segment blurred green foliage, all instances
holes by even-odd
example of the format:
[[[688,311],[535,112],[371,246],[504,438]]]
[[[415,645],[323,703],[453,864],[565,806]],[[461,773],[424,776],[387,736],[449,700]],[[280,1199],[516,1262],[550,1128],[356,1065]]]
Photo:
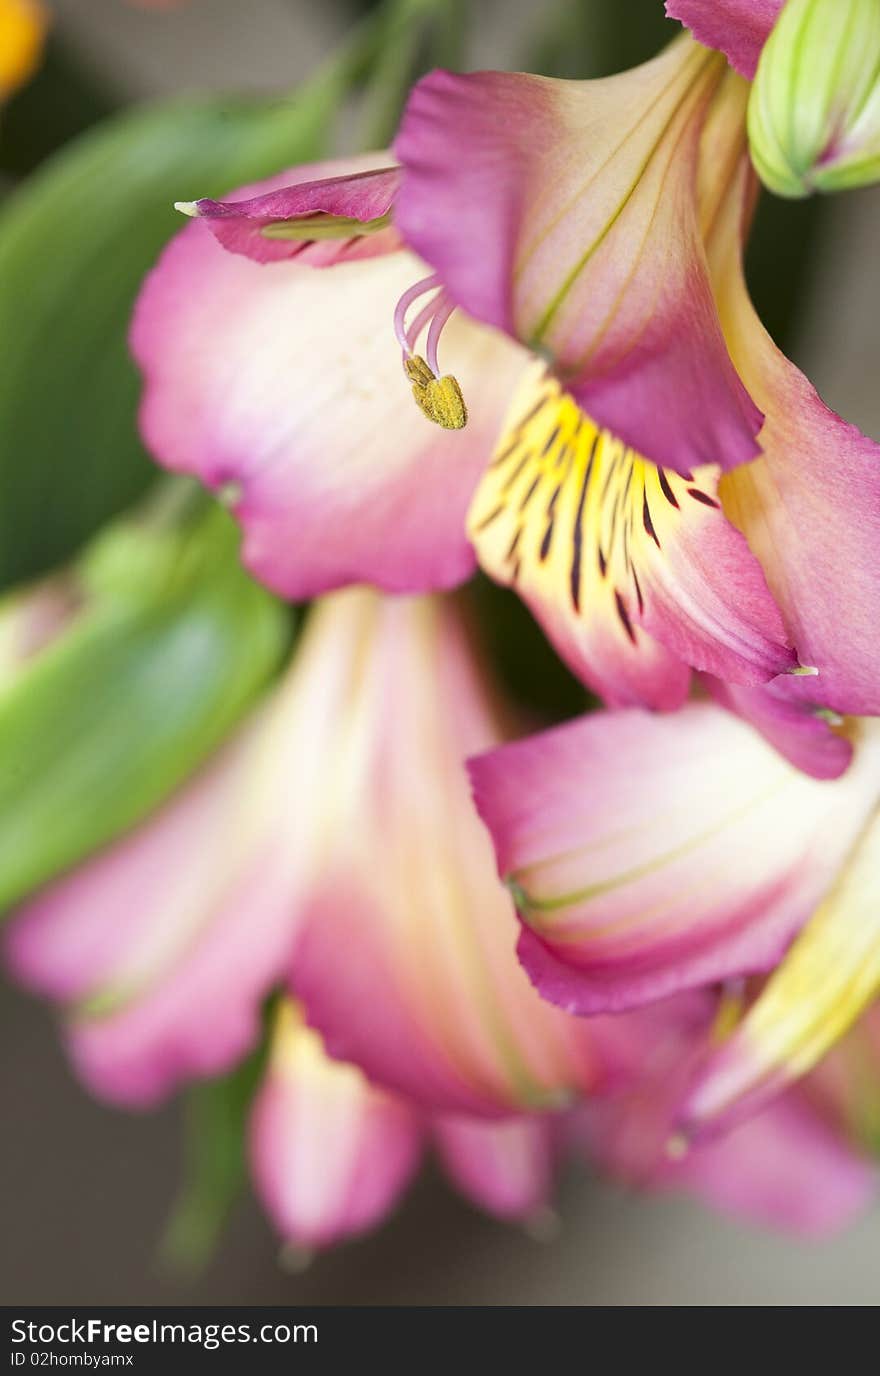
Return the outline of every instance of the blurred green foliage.
[[[236,559],[237,533],[230,517],[217,506],[206,515],[169,530],[124,521],[100,534],[77,567],[72,582],[83,603],[66,630],[19,670],[0,692],[0,910],[7,907],[146,816],[220,744],[276,671],[290,643],[290,622],[285,608],[246,575]]]
[[[197,1085],[189,1091],[185,1103],[185,1152],[184,1183],[160,1244],[160,1260],[170,1271],[190,1275],[201,1270],[213,1253],[234,1204],[246,1181],[246,1124],[252,1101],[266,1062],[266,1041],[261,1047],[227,1075]]]
[[[26,175],[55,150],[119,108],[124,101],[122,91],[108,90],[105,82],[83,68],[59,35],[50,31],[42,61],[36,73],[15,95],[3,111],[0,121],[0,171],[17,176]]]

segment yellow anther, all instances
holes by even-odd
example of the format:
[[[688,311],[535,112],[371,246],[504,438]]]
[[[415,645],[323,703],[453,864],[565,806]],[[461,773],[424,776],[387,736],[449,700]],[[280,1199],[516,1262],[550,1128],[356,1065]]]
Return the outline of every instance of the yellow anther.
[[[420,355],[404,360],[404,368],[411,382],[414,399],[421,410],[429,419],[443,428],[452,430],[464,428],[467,422],[467,410],[460,386],[454,376],[446,375],[438,378]]]
[[[744,1009],[744,1002],[740,993],[728,990],[722,994],[710,1032],[710,1039],[714,1042],[721,1042],[731,1035],[741,1020]]]

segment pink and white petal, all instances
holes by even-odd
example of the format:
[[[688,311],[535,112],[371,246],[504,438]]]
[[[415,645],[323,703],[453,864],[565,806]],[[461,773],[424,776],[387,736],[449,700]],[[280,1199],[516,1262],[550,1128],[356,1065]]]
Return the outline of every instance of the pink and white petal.
[[[376,601],[368,649],[352,644],[352,681],[361,676],[356,710],[338,722],[334,747],[343,762],[335,770],[334,823],[342,840],[332,853],[325,882],[315,886],[294,959],[292,986],[334,1057],[359,1063],[369,1076],[435,1110],[499,1116],[539,1107],[559,1107],[594,1081],[597,1068],[586,1031],[540,1001],[518,966],[514,950],[517,927],[512,903],[496,877],[489,840],[472,809],[464,766],[465,754],[498,739],[490,697],[453,610],[436,602]]]
[[[71,1006],[67,1040],[78,1073],[98,1096],[135,1105],[152,1104],[185,1079],[218,1073],[236,1062],[259,1039],[261,1000],[287,967],[294,942],[296,912],[291,906],[296,887],[291,858],[272,847],[271,833],[257,845],[250,831],[264,820],[254,788],[254,752],[260,728],[252,727],[222,752],[178,797],[132,834],[38,895],[8,930],[6,961],[17,979]],[[251,808],[259,820],[244,815]]]
[[[138,984],[149,967],[163,965],[168,953],[179,947],[181,930],[192,933],[194,903],[200,904],[203,892],[218,893],[228,872],[218,863],[217,838],[228,828],[235,787],[244,779],[255,732],[248,730],[218,753],[173,800],[137,830],[43,890],[19,910],[3,936],[6,964],[16,979],[31,989],[63,1003],[83,1002],[97,997],[110,986],[120,989]]]
[[[559,1155],[559,1122],[552,1116],[532,1115],[489,1122],[463,1117],[443,1117],[435,1120],[433,1126],[435,1145],[446,1174],[459,1191],[484,1211],[506,1220],[528,1221],[537,1217],[551,1204],[555,1173]]]
[[[168,469],[193,474],[228,499],[244,530],[243,560],[257,577],[284,596],[300,600],[349,582],[368,581],[392,591],[452,586],[471,574],[475,560],[465,535],[465,514],[474,487],[494,443],[509,395],[521,368],[519,350],[457,316],[448,323],[443,337],[468,402],[470,421],[465,431],[447,432],[421,415],[404,374],[391,319],[398,296],[424,273],[418,261],[403,252],[318,272],[289,261],[267,268],[223,251],[203,224],[193,222],[173,241],[141,289],[130,342],[146,379],[140,426],[149,449]]]
[[[21,980],[67,1005],[71,1054],[82,1077],[98,1095],[132,1104],[150,1104],[188,1078],[217,1073],[235,1063],[258,1039],[264,995],[287,974],[303,903],[320,856],[314,830],[319,823],[313,808],[303,814],[299,800],[314,795],[324,766],[324,744],[349,689],[331,649],[312,669],[307,636],[296,666],[265,707],[175,798],[135,831],[38,895],[10,926],[6,949],[10,967]]]
[[[408,1185],[422,1156],[423,1128],[418,1118],[403,1101],[374,1088],[355,1067],[331,1060],[322,1049],[320,1038],[303,1024],[298,1012],[289,1005],[282,1007],[269,1067],[253,1105],[249,1129],[249,1155],[255,1188],[276,1228],[287,1243],[302,1249],[322,1248],[369,1230],[384,1220]]]
[[[707,104],[724,71],[720,60],[684,38],[654,60],[629,72],[599,81],[574,82],[495,72],[460,75],[436,71],[416,84],[394,148],[404,173],[394,218],[408,244],[436,269],[451,297],[473,317],[505,331],[548,359],[568,390],[600,424],[656,463],[684,473],[711,462],[727,469],[755,457],[761,417],[731,365],[718,322],[698,222],[694,185],[700,128]]]
[[[681,1114],[682,1129],[690,1135],[739,1121],[814,1067],[866,1010],[880,992],[880,817],[874,813],[836,883],[814,913],[735,1031],[707,1062],[686,1097]]]
[[[664,709],[678,707],[687,695],[691,665],[739,682],[760,683],[798,663],[760,567],[741,534],[726,519],[717,500],[717,469],[702,469],[685,480],[650,463],[596,424],[541,370],[530,370],[521,385],[493,460],[478,487],[467,521],[480,563],[497,581],[517,587],[570,667],[612,705],[643,705]]]
[[[878,799],[878,743],[867,737],[841,780],[818,782],[793,769],[748,726],[713,704],[695,702],[669,718],[631,710],[595,714],[470,761],[477,807],[492,834],[500,873],[512,888],[524,926],[519,951],[528,972],[544,997],[582,1015],[624,1010],[697,985],[775,966],[790,940],[830,888]]]
[[[818,676],[812,686],[814,702],[839,714],[874,715],[880,713],[880,647],[875,631],[876,609],[880,602],[880,447],[827,408],[803,374],[777,349],[761,324],[748,297],[741,266],[741,224],[752,181],[746,165],[716,226],[711,246],[719,307],[731,355],[750,391],[767,415],[760,437],[763,453],[757,462],[722,478],[720,492],[725,512],[743,533],[760,561],[803,665],[816,669]]]
[[[721,1212],[771,1228],[806,1237],[821,1237],[842,1228],[869,1205],[878,1188],[877,1170],[800,1095],[784,1096],[755,1117],[714,1140],[695,1143],[682,1153],[672,1150],[671,1100],[666,1083],[648,1082],[628,1096],[594,1103],[582,1112],[581,1142],[603,1169],[630,1186],[655,1192],[686,1192]]]
[[[768,1226],[811,1237],[841,1227],[866,1205],[876,1186],[877,1174],[804,1095],[790,1093],[746,1124],[715,1140],[694,1143],[686,1150],[676,1137],[675,1116],[682,1093],[718,1020],[716,1002],[701,992],[677,997],[627,1015],[594,1019],[598,1041],[610,1050],[613,1073],[607,1092],[570,1115],[568,1141],[626,1184],[654,1191],[685,1190],[721,1211]]]
[[[692,1192],[723,1212],[805,1237],[821,1237],[842,1229],[870,1205],[878,1190],[877,1168],[853,1150],[852,1146],[801,1097],[791,1093],[765,1108],[763,1112],[714,1141],[695,1144],[682,1159],[666,1166],[664,1183]]]
[[[784,4],[784,0],[666,0],[666,14],[671,19],[676,19],[688,27],[699,43],[723,52],[733,67],[744,76],[750,79],[754,76],[762,48],[769,35]]]
[[[786,675],[760,687],[746,687],[725,682],[707,675],[702,679],[715,700],[750,723],[796,767],[818,779],[837,779],[848,767],[852,758],[853,748],[844,720],[829,714],[816,702],[817,679],[813,676],[805,677]]]
[[[224,249],[264,264],[294,258],[319,268],[358,258],[378,256],[401,248],[402,238],[389,221],[400,180],[399,169],[387,165],[390,156],[381,153],[298,167],[260,184],[259,195],[249,194],[254,188],[243,188],[221,201],[206,199],[178,204],[178,208],[203,220]],[[329,229],[326,217],[356,222],[348,227],[333,225],[333,238],[318,237]],[[307,237],[311,228],[315,237]]]

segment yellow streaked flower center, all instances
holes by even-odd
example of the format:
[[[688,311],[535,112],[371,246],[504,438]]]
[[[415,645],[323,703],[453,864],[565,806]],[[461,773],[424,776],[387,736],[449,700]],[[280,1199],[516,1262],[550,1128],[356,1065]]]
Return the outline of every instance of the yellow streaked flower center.
[[[687,503],[717,508],[719,503],[694,480],[659,468],[599,426],[547,375],[530,393],[530,403],[506,431],[475,497],[468,524],[486,570],[503,582],[543,591],[575,617],[595,608],[596,598],[605,600],[618,627],[632,645],[637,645],[637,624],[644,611],[647,591],[639,574],[649,546],[661,551],[670,522],[678,524]]]

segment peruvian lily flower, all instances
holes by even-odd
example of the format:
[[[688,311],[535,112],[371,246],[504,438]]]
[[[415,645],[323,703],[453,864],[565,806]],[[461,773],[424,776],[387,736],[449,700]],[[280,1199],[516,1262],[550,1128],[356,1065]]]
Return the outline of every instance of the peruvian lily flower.
[[[430,1147],[459,1191],[495,1216],[529,1221],[547,1205],[561,1156],[574,1148],[572,1112],[589,1095],[630,1093],[658,1038],[658,1022],[646,1038],[623,1019],[576,1020],[541,1000],[516,961],[514,909],[494,873],[490,844],[471,808],[461,766],[463,754],[498,740],[496,716],[451,608],[352,591],[321,604],[313,614],[289,675],[223,750],[140,828],[38,894],[15,918],[6,938],[7,962],[18,978],[62,1006],[70,1055],[80,1076],[98,1097],[135,1107],[148,1106],[190,1079],[227,1071],[260,1041],[262,1004],[272,989],[289,989],[276,1010],[268,1066],[252,1107],[249,1147],[253,1180],[283,1239],[300,1248],[315,1249],[373,1226],[390,1210]],[[805,1156],[803,1197],[787,1218],[766,1209],[762,1169],[752,1153],[753,1195],[743,1185],[741,1208],[747,1215],[793,1227],[822,1189],[856,1168],[829,1152]],[[703,1046],[707,1018],[662,1011],[673,1045]],[[852,1194],[835,1184],[826,1223],[844,1221]],[[723,1148],[711,1143],[693,1147],[692,1160],[710,1164]],[[665,1188],[666,1156],[640,1183]],[[615,1153],[607,1134],[595,1151],[608,1161]]]
[[[773,972],[734,1030],[694,1077],[679,1123],[687,1133],[736,1121],[815,1067],[880,992],[880,734],[873,720],[844,722],[854,754],[842,778],[812,779],[781,758],[747,725],[710,702],[698,702],[667,718],[631,711],[594,715],[491,753],[471,763],[477,805],[494,838],[499,868],[514,893],[523,923],[518,952],[528,973],[545,998],[577,1014],[630,1009],[684,989]]]
[[[471,763],[477,805],[493,836],[500,871],[514,892],[523,924],[518,950],[526,968],[544,997],[578,1014],[625,1009],[707,983],[773,970],[800,929],[802,934],[767,987],[766,1000],[777,985],[794,997],[808,1045],[804,1068],[813,1063],[876,990],[880,957],[880,932],[865,883],[870,876],[870,849],[880,795],[880,734],[872,721],[847,722],[854,759],[840,779],[811,779],[776,753],[751,727],[709,702],[694,702],[673,716],[653,716],[632,710],[596,714],[498,750]]]
[[[704,996],[672,1003],[647,1014],[596,1021],[592,1032],[604,1061],[605,1092],[563,1115],[534,1114],[503,1119],[424,1114],[414,1102],[372,1084],[358,1068],[330,1058],[295,1006],[286,1002],[278,1011],[268,1072],[254,1103],[249,1130],[252,1172],[257,1189],[284,1240],[299,1251],[322,1247],[377,1224],[405,1190],[427,1147],[432,1146],[450,1180],[464,1196],[494,1216],[542,1226],[551,1199],[555,1169],[563,1155],[584,1156],[624,1183],[642,1190],[689,1192],[717,1209],[778,1229],[813,1236],[841,1227],[866,1205],[876,1188],[876,1171],[841,1131],[841,1113],[820,1111],[805,1094],[794,1093],[721,1139],[693,1144],[687,1152],[670,1153],[669,1143],[676,1093],[704,1043],[714,1002]]]
[[[10,927],[6,954],[17,976],[66,1007],[69,1049],[80,1074],[98,1095],[130,1104],[150,1104],[189,1077],[219,1073],[241,1058],[259,1035],[261,1001],[271,989],[288,980],[335,1057],[360,1063],[373,1079],[401,1091],[434,1111],[504,1116],[530,1109],[561,1108],[592,1086],[598,1073],[586,1028],[541,1002],[516,963],[514,908],[494,872],[490,843],[471,807],[463,759],[500,739],[494,708],[453,609],[430,601],[389,600],[361,590],[322,603],[312,615],[289,673],[238,734],[157,813],[119,842],[40,892]]]
[[[550,1204],[562,1136],[555,1116],[532,1115],[499,1119],[427,1114],[417,1103],[373,1084],[357,1066],[332,1059],[295,1004],[284,1002],[278,1010],[267,1073],[253,1103],[249,1128],[249,1154],[255,1187],[284,1241],[301,1251],[322,1248],[378,1225],[408,1187],[429,1146],[433,1148],[450,1180],[467,1198],[492,1215],[511,1221],[537,1221]]]
[[[873,505],[878,476],[875,447],[826,411],[801,375],[766,341],[746,297],[720,311],[716,295],[739,272],[746,193],[745,86],[719,58],[683,36],[652,63],[604,81],[576,83],[497,73],[429,75],[413,92],[395,148],[395,157],[314,166],[221,201],[186,206],[197,219],[169,247],[140,294],[131,341],[146,380],[141,424],[149,447],[168,467],[197,474],[231,504],[245,531],[243,558],[252,571],[287,597],[304,598],[354,580],[397,591],[453,585],[474,567],[465,522],[481,563],[495,577],[520,589],[571,666],[612,703],[672,707],[684,701],[692,665],[748,688],[803,665],[821,676],[820,706],[863,712],[879,678],[859,617],[841,627],[841,600],[863,605],[877,580],[877,523],[852,530],[853,494]],[[737,487],[726,511],[725,484],[753,468],[802,516],[797,540],[764,541],[760,513],[748,523],[761,563],[737,526],[745,504]]]

